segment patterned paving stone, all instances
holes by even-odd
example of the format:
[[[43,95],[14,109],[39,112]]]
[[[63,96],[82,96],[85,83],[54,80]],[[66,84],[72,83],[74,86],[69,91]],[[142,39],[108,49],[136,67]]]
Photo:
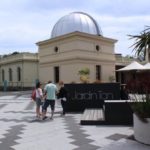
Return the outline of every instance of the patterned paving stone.
[[[10,103],[17,103],[15,104],[19,103],[23,103],[21,102],[6,102],[8,101],[2,102],[0,100],[0,103],[5,103],[6,105]]]
[[[1,142],[0,145],[0,149],[5,150],[12,150],[11,146],[18,144],[15,142],[15,140],[21,138],[17,135],[21,134],[22,128],[23,130],[24,125],[15,125],[17,126],[12,126],[11,129],[9,129],[7,134],[4,135],[5,137],[1,139],[0,138]]]
[[[83,144],[85,145],[82,145],[78,148],[73,149],[75,150],[96,150],[100,149],[100,147],[89,144]]]
[[[66,124],[67,128],[65,128],[69,130],[68,133],[72,134],[72,135],[68,137],[73,139],[73,142],[70,143],[78,146],[78,148],[73,149],[75,150],[95,150],[101,147],[90,144],[90,143],[94,141],[91,139],[86,138],[89,136],[86,134],[84,134],[84,130],[82,129],[81,129],[80,125],[76,123],[75,119],[72,117],[65,117],[64,119],[66,120]]]
[[[7,105],[8,104],[0,104],[0,109],[1,109]]]
[[[115,134],[111,135],[107,137],[106,138],[116,141],[121,139],[122,138],[128,138],[128,136],[123,134]]]
[[[127,138],[130,140],[136,141],[135,140],[135,139],[134,135],[131,135]]]
[[[6,111],[3,113],[7,113],[20,114],[20,113],[23,114],[35,114],[35,112],[31,111]]]
[[[3,118],[5,119],[0,119],[0,121],[7,122],[13,122],[18,123],[25,122],[29,122],[29,120],[19,119],[7,119]]]
[[[145,145],[137,142],[136,141],[128,140],[122,140],[124,141],[114,142],[111,146],[107,146],[101,149],[102,150],[150,150],[150,146]]]
[[[0,110],[0,150],[113,150],[145,150],[149,150],[150,147],[136,142],[132,137],[133,132],[132,127],[114,126],[81,126],[80,124],[81,114],[77,114],[71,113],[63,117],[60,118],[61,106],[56,106],[56,110],[54,116],[54,120],[48,119],[44,121],[38,120],[35,119],[35,103],[31,102],[30,97],[31,92],[27,92],[23,93],[15,92],[17,93],[0,94]],[[50,116],[49,111],[51,109],[48,109],[48,116]]]
[[[29,106],[26,106],[25,110],[33,110],[34,106],[35,106],[34,102],[31,102],[27,105]]]

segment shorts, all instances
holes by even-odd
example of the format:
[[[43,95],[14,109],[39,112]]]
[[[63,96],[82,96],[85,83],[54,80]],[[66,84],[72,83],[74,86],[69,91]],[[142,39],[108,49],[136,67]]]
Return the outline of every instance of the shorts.
[[[55,105],[55,100],[50,100],[46,99],[43,105],[42,111],[46,112],[48,106],[50,105],[52,111],[54,111]]]
[[[40,98],[36,98],[36,104],[39,108],[42,104],[42,102]]]

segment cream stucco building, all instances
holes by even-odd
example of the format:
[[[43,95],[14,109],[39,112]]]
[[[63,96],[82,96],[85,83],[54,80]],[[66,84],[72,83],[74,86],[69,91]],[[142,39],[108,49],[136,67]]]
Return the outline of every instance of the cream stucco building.
[[[37,79],[44,83],[50,80],[56,83],[60,80],[62,80],[66,83],[76,82],[80,82],[80,77],[78,73],[81,69],[88,68],[90,72],[89,77],[89,82],[93,82],[97,80],[104,82],[109,82],[111,76],[115,78],[115,72],[116,66],[121,66],[129,63],[130,61],[126,62],[122,61],[121,55],[115,55],[115,44],[117,40],[103,36],[101,29],[97,23],[94,18],[85,13],[81,12],[75,12],[67,15],[59,19],[54,26],[51,33],[51,37],[46,40],[37,42],[38,49],[38,53],[35,54],[31,53],[21,53],[0,58],[0,85],[3,86],[5,80],[8,82],[8,86],[16,87],[32,87]]]
[[[104,37],[101,32],[98,25],[94,19],[90,16],[84,13],[79,12],[75,12],[65,16],[58,20],[58,21],[53,28],[51,38],[47,40],[41,41],[37,43],[39,52],[39,77],[42,82],[50,79],[57,83],[58,81],[61,80],[68,83],[73,82],[80,82],[79,74],[78,73],[80,69],[87,68],[91,71],[89,77],[91,82],[94,82],[96,80],[108,81],[110,76],[115,76],[115,58],[114,51],[117,40],[110,38]]]
[[[78,72],[83,68],[89,68],[90,72],[90,79],[91,81],[95,81],[97,79],[105,81],[109,81],[109,76],[115,76],[115,61],[114,48],[114,44],[116,40],[95,35],[91,35],[86,33],[77,32],[73,32],[65,35],[54,38],[44,41],[37,43],[39,47],[39,76],[41,81],[49,80],[50,79],[56,82],[60,81],[58,80],[62,80],[65,82],[79,82],[79,77]]]
[[[28,53],[20,53],[18,54],[14,54],[6,56],[0,59],[0,86],[2,87],[4,83],[4,81],[7,81],[7,86],[14,88],[15,87],[20,88],[25,87],[25,88],[34,86],[35,80],[38,79],[39,79],[39,58],[37,52],[36,54]]]

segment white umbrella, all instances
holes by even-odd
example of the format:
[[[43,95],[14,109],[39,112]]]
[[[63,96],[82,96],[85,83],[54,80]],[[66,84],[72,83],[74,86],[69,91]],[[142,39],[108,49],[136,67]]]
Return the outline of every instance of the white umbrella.
[[[150,70],[150,63],[148,63],[144,65],[144,70]]]
[[[125,67],[118,70],[116,70],[121,72],[122,71],[129,71],[134,70],[132,71],[139,70],[143,70],[146,68],[144,66],[135,61],[132,62],[132,63],[126,66]]]

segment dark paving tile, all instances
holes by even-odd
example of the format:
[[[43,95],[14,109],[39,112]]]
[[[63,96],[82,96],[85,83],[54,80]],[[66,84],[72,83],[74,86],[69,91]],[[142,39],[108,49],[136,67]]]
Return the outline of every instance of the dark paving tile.
[[[71,138],[75,141],[72,141],[71,144],[73,144],[79,147],[74,149],[72,150],[95,150],[99,148],[100,148],[100,147],[90,144],[90,143],[94,141],[90,139],[88,139],[89,134],[88,136],[88,134],[84,134],[84,130],[81,127],[76,121],[73,116],[66,116],[68,117],[64,117],[64,118],[66,125],[67,133],[68,133],[72,134],[68,137]]]
[[[143,144],[140,143],[135,141],[128,140],[125,142],[114,142],[113,144],[105,146],[105,147],[101,149],[103,150],[150,150],[150,146]]]
[[[69,129],[68,133],[76,135],[79,134],[80,136],[80,133],[84,133],[84,130],[79,130],[80,127],[74,128],[73,127],[72,125],[71,127],[67,128],[69,127],[66,128]],[[84,137],[89,136],[88,134],[84,134]]]
[[[72,131],[68,132],[66,132],[71,134],[73,135],[69,137],[71,138],[78,139],[76,138],[80,139],[89,137],[89,135],[82,133],[83,134],[76,132],[78,133],[70,132]]]
[[[81,138],[77,137],[79,138],[74,141],[70,143],[76,145],[78,145],[78,146],[82,145],[93,142],[93,140],[84,138]]]
[[[122,138],[127,138],[129,136],[122,134],[115,134],[111,135],[105,138],[110,139],[116,141],[121,139]]]
[[[10,147],[15,145],[18,144],[14,141],[20,138],[19,135],[20,135],[22,131],[25,126],[26,125],[15,125],[17,126],[12,126],[11,129],[7,130],[9,132],[3,135],[5,136],[5,137],[1,139],[0,148],[2,150],[14,150]]]
[[[135,141],[134,135],[131,135],[127,137],[127,139]]]
[[[29,121],[28,119],[24,120],[26,119],[10,119],[2,118],[4,119],[0,119],[0,121],[7,122],[12,122],[12,121],[16,123],[26,122],[30,122]]]
[[[40,122],[44,123],[40,120],[38,119],[32,119],[34,120],[30,120],[29,123],[38,123],[36,122],[42,123]]]
[[[8,104],[0,104],[0,109],[1,109],[7,105]]]

